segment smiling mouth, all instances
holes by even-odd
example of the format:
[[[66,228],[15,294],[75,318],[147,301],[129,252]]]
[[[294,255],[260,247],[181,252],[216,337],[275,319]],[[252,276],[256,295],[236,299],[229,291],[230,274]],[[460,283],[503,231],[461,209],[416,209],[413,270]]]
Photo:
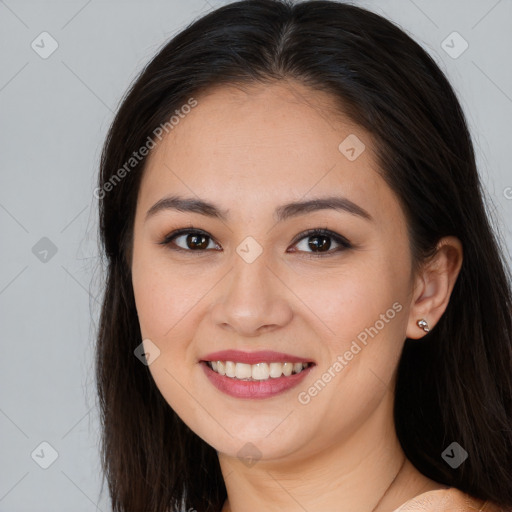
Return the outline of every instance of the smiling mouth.
[[[296,363],[288,362],[262,362],[255,364],[249,364],[230,361],[203,361],[209,368],[218,374],[235,380],[254,381],[263,381],[283,377],[288,377],[300,373],[305,369],[315,364],[308,362],[300,362]]]

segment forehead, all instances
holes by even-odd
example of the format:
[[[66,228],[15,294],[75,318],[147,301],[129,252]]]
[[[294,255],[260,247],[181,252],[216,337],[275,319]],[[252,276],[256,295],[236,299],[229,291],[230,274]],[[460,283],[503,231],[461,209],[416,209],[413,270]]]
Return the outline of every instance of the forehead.
[[[356,200],[364,200],[364,196],[381,195],[380,201],[391,200],[391,192],[379,174],[373,152],[373,141],[368,133],[339,112],[334,98],[324,92],[314,91],[299,83],[282,82],[269,85],[258,84],[247,87],[224,86],[215,88],[196,98],[197,106],[181,116],[179,121],[153,150],[148,159],[141,186],[139,200],[144,203],[154,202],[167,192],[181,191],[201,197],[215,196],[219,204],[248,209],[261,206],[262,202],[280,203],[284,200],[318,196],[338,191]]]

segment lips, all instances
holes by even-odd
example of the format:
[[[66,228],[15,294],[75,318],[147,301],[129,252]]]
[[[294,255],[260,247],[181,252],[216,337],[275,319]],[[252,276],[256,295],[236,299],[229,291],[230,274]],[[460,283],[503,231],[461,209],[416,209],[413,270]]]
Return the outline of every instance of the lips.
[[[315,362],[306,357],[302,357],[280,352],[268,351],[245,352],[236,350],[227,350],[210,353],[204,356],[199,360],[207,378],[217,389],[226,394],[239,399],[259,399],[270,398],[285,392],[295,387],[306,378],[316,364]],[[280,376],[268,374],[268,367],[281,367],[280,363],[285,363],[294,367],[294,372],[297,367],[301,366],[301,370],[297,373],[291,373],[291,368],[287,366],[288,371],[283,370],[284,374]],[[236,367],[236,373],[243,369],[244,374],[241,379],[232,375],[231,377],[226,374],[218,373],[218,368],[212,369],[212,362],[217,362],[223,369],[224,363],[228,372],[233,373],[233,366]],[[248,379],[245,373],[250,364],[265,367],[263,374],[259,372],[257,377],[253,372],[254,378]]]

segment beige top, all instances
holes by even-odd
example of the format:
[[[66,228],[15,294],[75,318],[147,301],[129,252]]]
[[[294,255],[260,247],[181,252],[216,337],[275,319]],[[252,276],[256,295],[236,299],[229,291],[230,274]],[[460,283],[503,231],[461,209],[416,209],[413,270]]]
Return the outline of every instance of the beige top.
[[[507,510],[497,506],[491,502],[478,499],[470,496],[455,488],[448,488],[439,490],[428,491],[415,497],[392,512],[492,512],[512,512],[512,508]]]

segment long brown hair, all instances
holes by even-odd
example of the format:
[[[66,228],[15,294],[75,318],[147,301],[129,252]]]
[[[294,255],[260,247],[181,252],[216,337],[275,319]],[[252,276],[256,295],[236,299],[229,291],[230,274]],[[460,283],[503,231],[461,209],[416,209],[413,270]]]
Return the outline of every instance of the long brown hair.
[[[512,506],[512,303],[509,271],[488,219],[471,139],[462,110],[450,83],[432,59],[414,40],[385,18],[358,7],[330,1],[247,0],[228,4],[195,21],[167,43],[135,80],[120,105],[103,148],[98,186],[100,237],[107,270],[106,283],[97,338],[96,376],[102,424],[102,462],[114,512],[196,510],[200,512],[219,512],[227,495],[216,452],[186,426],[159,393],[148,369],[133,354],[141,339],[131,280],[130,255],[137,196],[146,157],[127,169],[126,163],[159,126],[167,122],[175,110],[202,91],[220,84],[268,83],[290,77],[316,90],[326,91],[338,102],[340,111],[371,133],[378,150],[380,172],[400,201],[407,218],[413,261],[419,264],[433,251],[439,238],[452,234],[462,241],[465,258],[447,310],[434,329],[419,344],[406,340],[399,365],[394,415],[398,437],[407,457],[422,473],[435,480],[504,506]],[[455,440],[471,455],[456,471],[440,457],[443,450]]]

